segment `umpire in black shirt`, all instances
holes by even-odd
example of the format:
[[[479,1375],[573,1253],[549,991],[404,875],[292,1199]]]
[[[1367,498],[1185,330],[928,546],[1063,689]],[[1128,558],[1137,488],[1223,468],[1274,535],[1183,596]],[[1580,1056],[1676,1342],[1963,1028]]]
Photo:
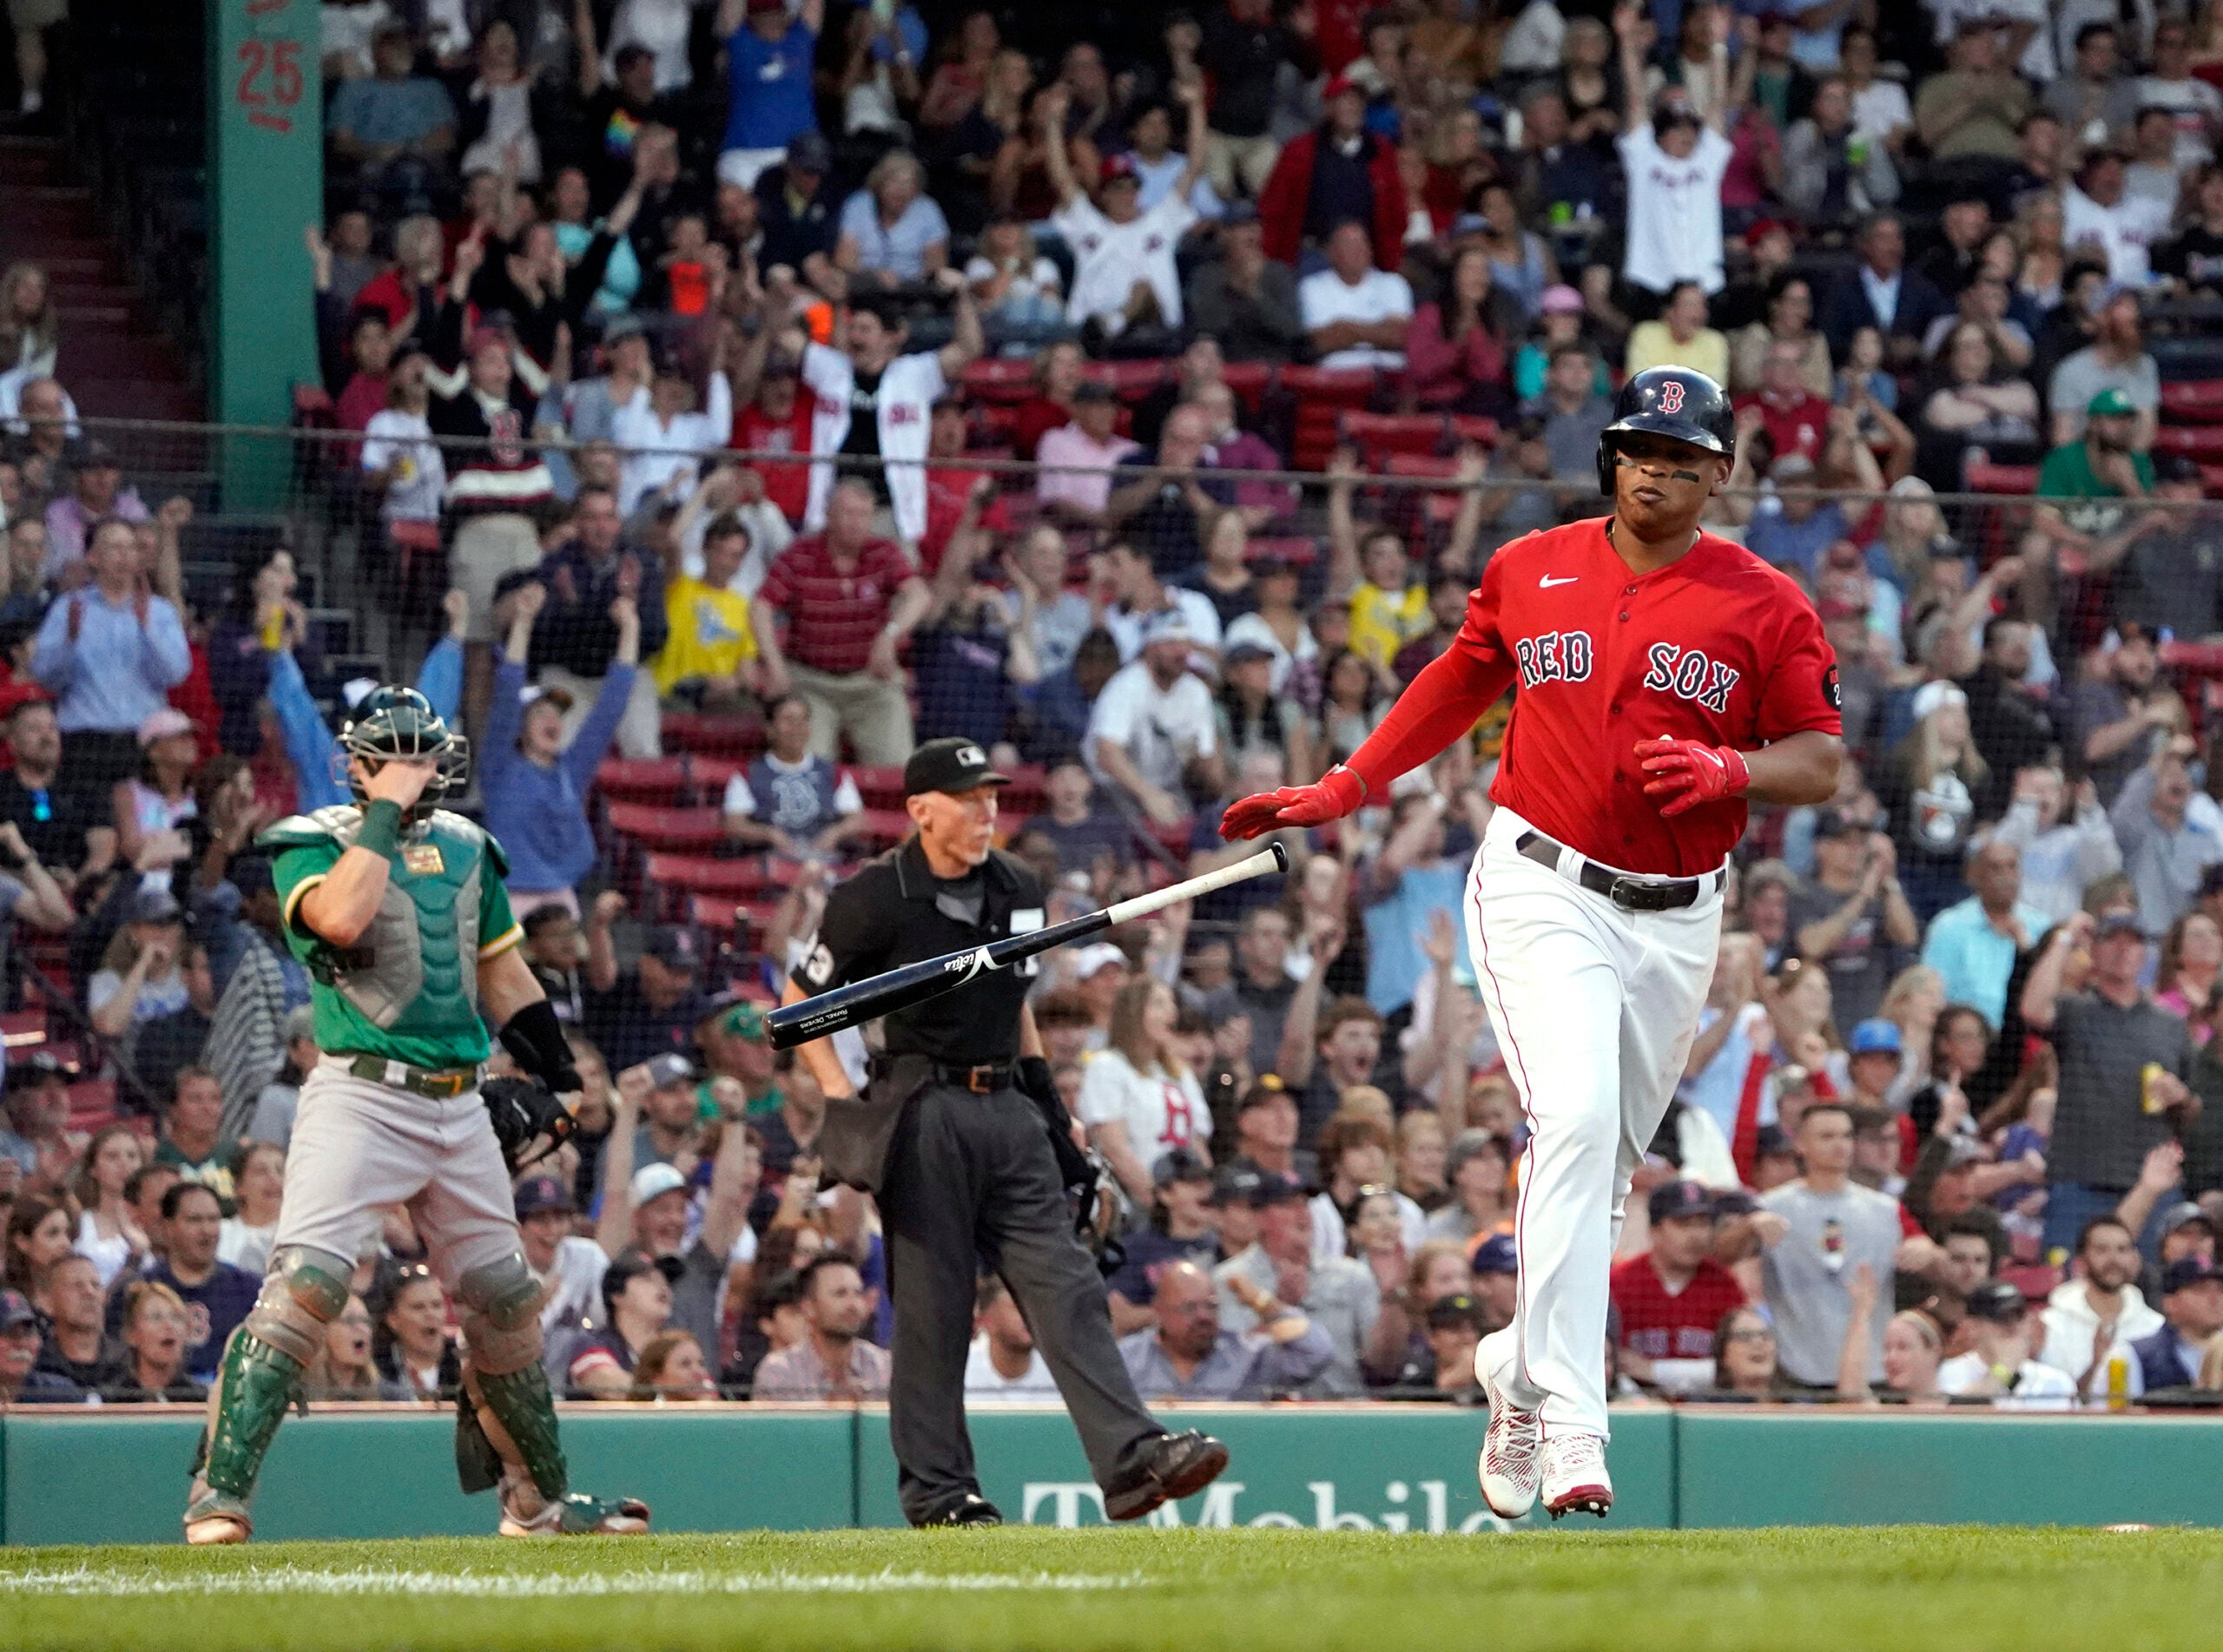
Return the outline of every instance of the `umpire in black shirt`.
[[[1116,1346],[1100,1276],[1078,1237],[1052,1129],[1071,1125],[1055,1093],[1026,997],[1038,968],[1032,959],[1010,969],[984,971],[954,991],[884,1017],[884,1046],[860,1096],[828,1040],[801,1048],[829,1100],[819,1144],[828,1176],[876,1193],[883,1221],[895,1318],[889,1422],[904,1512],[914,1525],[999,1524],[1000,1513],[980,1495],[964,1415],[964,1378],[980,1269],[999,1274],[1019,1306],[1067,1404],[1112,1520],[1131,1520],[1204,1487],[1227,1464],[1226,1447],[1201,1433],[1169,1434],[1141,1404]],[[1044,893],[1023,862],[991,848],[1002,776],[973,740],[945,738],[921,746],[905,766],[906,805],[917,830],[830,893],[817,938],[787,992],[788,1003],[905,964],[1043,926]]]

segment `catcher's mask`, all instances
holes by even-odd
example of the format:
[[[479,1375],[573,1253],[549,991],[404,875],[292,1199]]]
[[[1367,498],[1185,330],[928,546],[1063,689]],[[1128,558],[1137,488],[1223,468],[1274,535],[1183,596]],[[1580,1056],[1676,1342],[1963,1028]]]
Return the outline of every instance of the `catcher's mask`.
[[[436,774],[405,815],[406,825],[419,825],[446,798],[460,794],[469,778],[469,747],[465,738],[450,729],[423,694],[412,688],[385,685],[364,696],[339,737],[346,783],[358,805],[366,801],[362,779],[355,767],[359,759],[373,773],[385,760],[432,759],[437,765]]]

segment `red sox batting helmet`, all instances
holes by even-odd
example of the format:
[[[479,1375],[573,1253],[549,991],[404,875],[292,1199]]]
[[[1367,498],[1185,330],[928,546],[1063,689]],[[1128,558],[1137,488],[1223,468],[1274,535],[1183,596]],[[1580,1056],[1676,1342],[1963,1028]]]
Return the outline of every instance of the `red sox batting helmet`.
[[[1737,425],[1729,397],[1712,378],[1690,368],[1669,365],[1647,369],[1629,378],[1617,395],[1613,420],[1600,436],[1597,457],[1600,490],[1610,497],[1614,494],[1613,473],[1618,437],[1629,432],[1660,435],[1733,459]]]

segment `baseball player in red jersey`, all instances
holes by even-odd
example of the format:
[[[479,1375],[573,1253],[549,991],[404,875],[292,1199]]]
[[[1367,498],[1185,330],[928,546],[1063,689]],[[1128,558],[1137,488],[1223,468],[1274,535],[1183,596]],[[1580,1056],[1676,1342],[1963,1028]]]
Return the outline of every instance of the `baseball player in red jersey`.
[[[1417,677],[1369,739],[1318,783],[1237,801],[1221,827],[1230,839],[1326,822],[1389,797],[1389,784],[1464,734],[1508,686],[1520,685],[1492,794],[1495,807],[1468,885],[1464,916],[1481,987],[1528,1117],[1516,1227],[1520,1267],[1514,1325],[1483,1339],[1476,1363],[1492,1412],[1479,1463],[1484,1499],[1501,1518],[1520,1518],[1540,1498],[1551,1515],[1610,1508],[1604,1359],[1610,1267],[1632,1180],[1680,1078],[1718,952],[1725,861],[1745,826],[1747,803],[1817,804],[1833,794],[1842,754],[1835,663],[1814,609],[1795,584],[1740,547],[1698,529],[1701,510],[1731,471],[1735,418],[1721,387],[1694,370],[1663,366],[1632,377],[1599,444],[1600,487],[1615,499],[1614,515],[1530,535],[1500,550],[1488,563],[1455,643]]]

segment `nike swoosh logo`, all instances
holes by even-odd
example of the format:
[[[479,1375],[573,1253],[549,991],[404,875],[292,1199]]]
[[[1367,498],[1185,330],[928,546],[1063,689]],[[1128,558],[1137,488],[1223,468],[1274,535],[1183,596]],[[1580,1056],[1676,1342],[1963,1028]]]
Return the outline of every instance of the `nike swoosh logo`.
[[[1577,582],[1579,576],[1544,576],[1540,581],[1540,587],[1543,589],[1550,589],[1557,586]]]

